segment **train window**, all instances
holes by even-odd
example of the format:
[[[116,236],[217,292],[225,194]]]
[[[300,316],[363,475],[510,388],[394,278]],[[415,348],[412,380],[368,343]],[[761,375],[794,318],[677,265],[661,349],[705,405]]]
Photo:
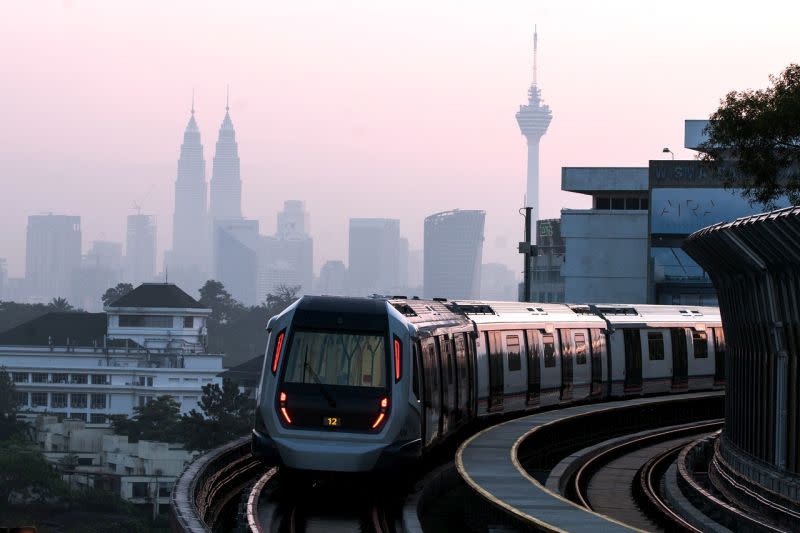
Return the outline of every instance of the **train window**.
[[[708,347],[707,336],[706,332],[702,331],[694,331],[692,336],[693,340],[693,349],[695,358],[708,358]]]
[[[660,332],[648,332],[648,338],[649,360],[664,360],[665,355],[663,334]]]
[[[544,367],[556,367],[555,348],[554,338],[552,334],[543,334],[544,356]]]
[[[295,329],[287,361],[285,381],[292,383],[321,383],[327,385],[336,385],[366,387],[386,387],[387,359],[386,340],[384,335],[300,330]]]
[[[519,337],[516,335],[510,335],[506,337],[508,365],[509,371],[521,371],[520,350],[520,346]]]
[[[466,356],[464,339],[462,334],[458,334],[455,341],[456,349],[456,354],[458,362],[460,377],[461,381],[466,381],[467,377],[467,373]]]
[[[576,363],[582,365],[586,364],[587,360],[587,349],[585,337],[584,333],[576,333],[574,337],[575,341],[575,345]]]
[[[440,347],[442,354],[442,358],[443,372],[445,372],[447,376],[447,385],[453,385],[454,381],[454,377],[453,358],[451,352],[451,345],[449,339],[446,337],[440,337]]]

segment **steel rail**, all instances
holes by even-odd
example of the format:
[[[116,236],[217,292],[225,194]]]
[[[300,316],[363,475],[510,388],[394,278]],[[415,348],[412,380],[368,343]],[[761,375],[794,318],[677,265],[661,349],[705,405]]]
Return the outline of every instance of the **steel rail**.
[[[634,450],[645,446],[649,444],[674,438],[684,435],[691,435],[712,427],[720,427],[723,423],[720,419],[712,422],[707,422],[674,428],[653,433],[616,444],[595,454],[585,461],[578,470],[572,480],[571,486],[578,503],[588,509],[594,511],[587,494],[588,483],[594,473],[599,469],[601,465],[606,464],[614,458],[625,454],[630,450]]]

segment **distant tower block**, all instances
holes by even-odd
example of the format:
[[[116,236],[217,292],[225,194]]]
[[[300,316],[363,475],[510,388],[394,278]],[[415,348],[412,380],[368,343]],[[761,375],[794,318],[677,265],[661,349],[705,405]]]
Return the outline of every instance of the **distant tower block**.
[[[552,115],[549,106],[543,104],[537,82],[537,34],[535,29],[534,35],[533,74],[532,83],[528,92],[529,96],[528,104],[520,106],[516,118],[522,134],[526,137],[528,146],[527,175],[527,186],[526,207],[532,207],[534,220],[541,218],[539,207],[539,144],[541,137],[545,134],[552,119]]]

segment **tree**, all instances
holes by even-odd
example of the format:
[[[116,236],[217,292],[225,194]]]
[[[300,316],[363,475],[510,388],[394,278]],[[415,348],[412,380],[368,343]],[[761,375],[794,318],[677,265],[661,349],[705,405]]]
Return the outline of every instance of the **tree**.
[[[108,289],[105,292],[101,297],[104,306],[108,306],[121,297],[133,291],[133,285],[129,283],[118,283],[116,286]]]
[[[55,469],[47,462],[42,453],[29,444],[14,440],[4,441],[0,447],[0,506],[7,506],[12,494],[18,494],[28,497],[36,497],[43,498],[63,491],[63,486]]]
[[[221,282],[214,280],[208,280],[200,290],[200,303],[207,308],[212,309],[212,314],[209,322],[224,325],[239,316],[244,309],[244,306],[230,295]]]
[[[298,299],[298,294],[302,286],[289,286],[282,284],[276,288],[275,293],[269,293],[266,297],[266,304],[268,316],[273,316],[281,312]]]
[[[706,131],[708,139],[700,148],[704,152],[699,158],[711,165],[725,180],[725,186],[741,188],[744,197],[771,207],[782,197],[787,197],[792,204],[800,204],[800,64],[791,64],[778,76],[770,76],[771,87],[761,90],[731,91],[720,102],[720,106],[711,116]]]
[[[256,403],[245,394],[239,391],[238,387],[229,379],[225,378],[221,387],[216,383],[203,386],[203,394],[200,401],[201,413],[194,409],[182,417],[186,448],[197,450],[204,450],[215,447],[247,434],[252,427],[252,419]]]
[[[111,423],[115,433],[128,436],[130,441],[147,440],[169,442],[179,442],[181,438],[180,417],[179,418],[180,405],[172,396],[164,395],[157,397],[145,404],[134,408],[134,416],[130,418],[126,415],[116,415],[111,417]]]
[[[25,425],[17,420],[17,411],[18,403],[16,395],[16,389],[11,377],[4,367],[0,367],[0,440],[5,440],[19,434],[23,430]]]
[[[68,302],[66,298],[60,297],[56,298],[53,298],[48,305],[48,310],[58,312],[66,312],[73,311],[74,307]]]

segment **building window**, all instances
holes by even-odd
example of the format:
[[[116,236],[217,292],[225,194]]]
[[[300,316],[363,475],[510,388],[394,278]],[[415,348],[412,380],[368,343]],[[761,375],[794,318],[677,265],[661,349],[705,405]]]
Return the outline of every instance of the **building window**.
[[[168,378],[169,383],[178,383],[180,382],[180,378]]]
[[[91,457],[79,457],[78,460],[78,465],[81,466],[91,466],[93,465],[93,461]]]
[[[139,396],[138,401],[139,407],[143,407],[151,402],[153,398],[153,396]]]
[[[585,335],[581,333],[577,333],[579,334],[575,334],[575,343],[576,363],[579,365],[585,365],[587,361],[587,355],[586,357],[587,348],[586,344]]]
[[[70,395],[70,407],[75,408],[87,408],[87,393],[74,393]]]
[[[148,495],[148,482],[131,482],[132,490],[132,498],[146,498]],[[126,474],[130,475],[133,473],[132,468],[126,467]]]
[[[28,405],[28,393],[26,392],[16,392],[15,395],[16,402],[18,407],[27,407]]]
[[[64,373],[56,373],[52,374],[52,383],[65,384],[69,382],[68,378],[68,374]]]
[[[664,360],[665,355],[663,335],[661,332],[648,332],[648,338],[649,360]]]
[[[165,482],[159,482],[158,496],[161,497],[170,497],[171,493],[171,489],[172,487],[171,483]]]
[[[74,384],[87,384],[88,382],[88,378],[86,374],[71,374],[71,383]]]
[[[184,317],[183,320],[183,328],[190,329],[194,327],[194,317],[188,316],[190,317]]]
[[[625,208],[625,198],[616,198],[616,197],[611,199],[611,206],[612,210],[624,210]]]
[[[108,380],[106,375],[92,374],[91,377],[91,383],[94,385],[104,385],[108,384]]]
[[[106,409],[106,394],[91,394],[91,409]]]
[[[31,376],[31,382],[34,383],[47,383],[48,381],[48,374],[46,373],[32,373]]]
[[[144,328],[173,328],[173,316],[153,315],[119,315],[119,327]]]
[[[209,383],[213,380],[210,378],[202,378],[202,382],[205,383]]]
[[[194,383],[198,382],[198,378],[184,378],[184,382],[187,382]]]
[[[97,424],[105,424],[106,422],[106,415],[102,414],[97,414],[93,413],[90,417],[90,423]]]
[[[644,198],[640,199],[640,209],[643,210],[648,210],[649,208],[649,199],[647,198]]]
[[[694,331],[692,337],[693,335],[693,349],[695,358],[708,358],[708,347],[707,336],[706,332],[702,331]]]
[[[29,381],[29,374],[27,373],[17,372],[13,372],[12,374],[12,378],[15,384],[16,383],[28,383]]]
[[[33,392],[35,393],[31,393],[31,407],[46,407],[48,402],[47,393],[37,392]]]
[[[69,418],[76,420],[80,420],[86,422],[87,418],[86,413],[70,413]]]
[[[552,334],[543,334],[544,356],[544,361],[545,367],[556,367],[555,354],[554,338]]]
[[[113,472],[116,472],[117,467],[118,466],[114,463],[108,462],[110,463],[107,463],[108,468]]]
[[[596,200],[596,206],[595,208],[599,210],[609,210],[611,205],[610,198],[606,197],[598,197]]]
[[[67,393],[51,393],[51,399],[50,406],[53,408],[67,408]]]

